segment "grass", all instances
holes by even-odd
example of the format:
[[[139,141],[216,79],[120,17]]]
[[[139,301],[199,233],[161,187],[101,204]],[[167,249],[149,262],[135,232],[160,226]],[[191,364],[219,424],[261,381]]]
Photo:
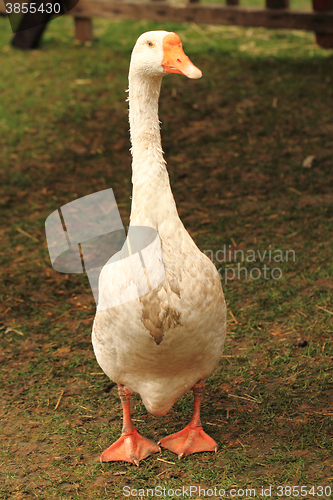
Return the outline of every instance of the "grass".
[[[0,471],[3,476],[0,491],[3,499],[28,499],[123,498],[123,486],[136,489],[160,486],[168,490],[192,486],[245,489],[256,488],[257,496],[272,485],[272,498],[281,498],[277,486],[332,486],[332,362],[333,358],[332,327],[333,252],[332,247],[333,196],[332,86],[333,52],[316,47],[312,33],[169,24],[162,28],[179,32],[187,52],[205,76],[196,82],[172,74],[163,83],[160,107],[163,143],[173,190],[182,220],[200,248],[210,254],[220,271],[228,307],[228,334],[223,361],[208,381],[202,408],[203,426],[219,444],[218,454],[201,453],[179,461],[169,452],[147,458],[138,468],[122,463],[99,464],[98,454],[120,435],[121,409],[115,387],[102,373],[95,360],[89,338],[95,308],[86,276],[58,274],[51,268],[45,241],[44,222],[50,213],[71,200],[112,186],[125,226],[128,222],[131,190],[131,172],[125,92],[130,52],[139,33],[159,27],[151,23],[94,21],[97,40],[91,47],[73,46],[71,20],[60,18],[51,22],[40,51],[18,52],[8,45],[11,35],[7,19],[0,18],[1,73],[0,134],[1,307],[0,350],[2,399]],[[193,410],[191,393],[177,402],[167,416],[157,419],[147,413],[138,396],[133,396],[133,417],[142,434],[155,440],[176,431],[187,423]],[[314,154],[313,168],[302,168],[303,160]],[[282,269],[279,280],[271,277],[272,268]],[[231,258],[223,261],[223,249],[231,250]],[[244,268],[237,280],[238,263]],[[306,347],[299,347],[299,340],[307,341]],[[265,280],[263,266],[270,268]],[[234,498],[246,498],[241,492]]]

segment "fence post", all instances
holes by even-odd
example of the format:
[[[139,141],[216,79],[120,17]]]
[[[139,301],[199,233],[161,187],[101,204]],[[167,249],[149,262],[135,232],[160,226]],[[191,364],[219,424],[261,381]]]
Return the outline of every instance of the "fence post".
[[[315,33],[316,37],[316,41],[318,45],[324,48],[333,48],[333,35],[331,34],[319,33],[317,32]],[[313,10],[316,11],[332,11],[333,9],[333,0],[312,0]]]
[[[92,42],[93,37],[92,26],[92,20],[91,18],[79,17],[74,17],[75,29],[75,35],[74,37],[76,41],[81,42]]]
[[[269,9],[288,9],[289,7],[289,0],[265,0],[266,2],[266,8]]]

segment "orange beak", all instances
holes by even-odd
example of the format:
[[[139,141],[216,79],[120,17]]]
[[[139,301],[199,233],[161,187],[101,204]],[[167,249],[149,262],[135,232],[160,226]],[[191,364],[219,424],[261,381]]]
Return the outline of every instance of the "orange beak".
[[[201,70],[196,67],[185,54],[182,47],[181,41],[178,35],[174,33],[170,33],[164,38],[163,43],[164,57],[162,63],[163,70],[167,73],[173,73],[182,74],[192,79],[196,79],[201,78],[202,74]]]

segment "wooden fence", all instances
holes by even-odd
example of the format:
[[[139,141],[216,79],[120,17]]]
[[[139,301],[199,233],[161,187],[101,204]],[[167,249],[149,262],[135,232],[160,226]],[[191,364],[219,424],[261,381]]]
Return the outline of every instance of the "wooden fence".
[[[323,47],[328,48],[333,47],[333,0],[312,0],[316,11],[310,12],[289,10],[289,0],[265,0],[265,8],[261,9],[238,6],[239,0],[226,0],[226,5],[216,5],[200,4],[200,0],[191,0],[187,3],[169,3],[165,0],[140,2],[104,0],[80,0],[76,7],[69,13],[75,17],[75,38],[80,41],[92,41],[92,17],[107,17],[115,19],[126,19],[133,20],[142,19],[159,22],[171,21],[176,22],[191,22],[207,24],[238,25],[243,26],[307,30],[316,32],[317,43]]]
[[[136,1],[120,0],[79,0],[78,4],[67,14],[73,16],[75,20],[75,38],[81,42],[91,41],[93,36],[92,27],[92,17],[104,17],[112,19],[119,19],[136,20],[141,19],[159,22],[169,21],[182,23],[189,22],[208,24],[236,25],[245,26],[274,28],[295,29],[314,31],[317,35],[317,42],[321,45],[327,47],[333,47],[333,0],[312,0],[315,10],[311,12],[289,10],[289,0],[265,0],[265,8],[251,8],[238,5],[239,0],[226,0],[226,5],[216,4],[201,4],[199,0],[191,0],[187,3],[170,3],[165,0]],[[5,12],[5,0],[0,0],[0,14]]]

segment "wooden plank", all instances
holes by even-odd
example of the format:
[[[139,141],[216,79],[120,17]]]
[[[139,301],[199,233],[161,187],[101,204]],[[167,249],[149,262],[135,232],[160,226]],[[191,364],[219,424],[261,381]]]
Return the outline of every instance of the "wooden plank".
[[[267,9],[247,8],[239,6],[231,6],[200,4],[169,4],[163,1],[145,2],[141,3],[128,1],[96,0],[81,0],[68,14],[77,17],[105,17],[115,19],[127,19],[131,20],[144,19],[150,21],[163,22],[167,21],[176,22],[193,22],[205,24],[216,24],[291,29],[300,29],[329,34],[333,34],[333,12],[310,12],[294,11],[286,9]],[[0,0],[0,10],[5,11],[3,1]]]
[[[234,6],[239,5],[239,0],[226,0],[226,5],[229,6]]]
[[[331,34],[316,33],[316,41],[318,45],[326,49],[330,49],[333,48],[333,35]]]
[[[167,21],[176,22],[193,22],[205,24],[218,24],[260,27],[291,29],[300,29],[325,33],[333,33],[333,13],[329,12],[322,13],[314,12],[293,11],[286,9],[260,9],[231,6],[200,4],[169,4],[160,1],[139,3],[125,1],[97,0],[80,0],[76,7],[70,12],[74,15],[85,17],[107,17],[119,19],[128,19],[132,20],[143,19],[151,21],[163,22]]]
[[[265,2],[266,8],[271,9],[288,9],[289,7],[289,0],[266,0]]]
[[[75,33],[74,37],[76,41],[83,42],[91,42],[93,38],[92,19],[88,17],[74,17],[75,29]]]
[[[318,45],[324,48],[333,48],[333,34],[327,34],[319,32],[316,32],[316,41]],[[333,11],[333,0],[312,0],[312,3],[314,11]]]

